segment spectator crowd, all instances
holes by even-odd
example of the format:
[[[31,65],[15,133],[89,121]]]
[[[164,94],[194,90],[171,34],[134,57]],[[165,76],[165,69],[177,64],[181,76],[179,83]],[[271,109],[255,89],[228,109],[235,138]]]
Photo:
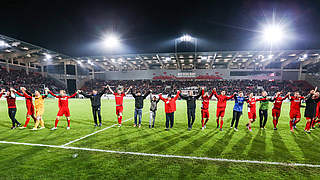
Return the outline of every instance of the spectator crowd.
[[[40,73],[36,72],[29,72],[29,74],[28,75],[24,69],[19,70],[15,70],[11,69],[8,73],[5,68],[0,68],[0,88],[3,89],[7,89],[7,90],[11,87],[18,90],[20,87],[24,87],[30,91],[34,92],[34,90],[38,90],[43,91],[44,87],[48,87],[54,91],[56,91],[60,89],[65,89],[60,85],[53,79],[47,78],[42,76]]]
[[[258,96],[263,90],[267,91],[270,95],[274,95],[276,92],[281,91],[285,94],[288,92],[298,91],[304,95],[305,95],[314,87],[305,81],[282,81],[276,80],[272,81],[268,80],[194,80],[190,81],[180,80],[112,80],[108,81],[96,80],[87,81],[81,89],[85,91],[90,91],[94,89],[101,90],[102,86],[109,85],[114,88],[123,88],[128,89],[131,85],[137,91],[145,92],[151,90],[155,93],[170,93],[176,90],[182,90],[187,89],[191,87],[205,87],[206,90],[211,90],[214,88],[216,88],[218,92],[225,90],[229,94],[233,94],[234,92],[243,91],[246,95],[252,92]]]

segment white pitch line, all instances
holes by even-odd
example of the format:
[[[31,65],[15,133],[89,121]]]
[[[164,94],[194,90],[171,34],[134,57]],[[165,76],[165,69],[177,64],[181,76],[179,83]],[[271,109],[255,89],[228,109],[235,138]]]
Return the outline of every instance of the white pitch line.
[[[96,131],[92,133],[79,138],[71,141],[67,143],[62,145],[62,146],[66,146],[81,140],[91,136],[98,133],[113,127],[119,125],[117,124],[113,124],[113,125],[100,130]],[[125,120],[124,119],[123,123],[133,119],[133,117],[130,118]],[[146,113],[142,113],[145,114],[149,112],[144,112]]]
[[[23,145],[30,146],[46,147],[55,148],[65,149],[78,150],[86,151],[101,152],[111,153],[118,154],[125,154],[129,155],[146,156],[153,157],[172,158],[185,159],[198,160],[202,160],[213,161],[222,162],[243,163],[254,164],[275,165],[285,166],[298,167],[296,166],[303,167],[313,167],[320,168],[320,165],[314,164],[293,163],[276,162],[268,161],[243,160],[230,159],[216,158],[203,157],[189,156],[174,155],[158,154],[143,153],[135,152],[114,151],[112,150],[94,149],[90,148],[72,147],[67,146],[55,145],[36,144],[30,143],[9,142],[5,141],[0,141],[0,143],[5,144]]]

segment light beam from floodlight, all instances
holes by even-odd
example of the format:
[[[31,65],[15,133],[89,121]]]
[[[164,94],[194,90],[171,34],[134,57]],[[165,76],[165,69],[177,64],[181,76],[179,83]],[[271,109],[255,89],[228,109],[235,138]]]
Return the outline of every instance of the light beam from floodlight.
[[[107,36],[106,36],[103,42],[105,47],[110,48],[115,48],[119,46],[120,45],[120,41],[118,37],[114,35],[109,35]]]

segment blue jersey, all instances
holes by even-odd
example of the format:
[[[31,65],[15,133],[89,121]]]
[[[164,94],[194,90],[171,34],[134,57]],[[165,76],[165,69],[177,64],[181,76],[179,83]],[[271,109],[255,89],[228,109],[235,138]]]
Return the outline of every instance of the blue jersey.
[[[235,104],[233,110],[238,112],[242,112],[243,108],[243,105],[245,101],[245,97],[236,96],[234,97],[235,101]]]

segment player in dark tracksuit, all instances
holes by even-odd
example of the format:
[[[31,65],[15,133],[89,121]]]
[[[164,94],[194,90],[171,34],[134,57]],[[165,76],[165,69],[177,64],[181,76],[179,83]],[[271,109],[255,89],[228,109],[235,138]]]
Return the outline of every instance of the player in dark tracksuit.
[[[199,89],[199,94],[195,96],[193,96],[193,92],[191,91],[188,92],[190,93],[186,96],[184,95],[180,95],[181,98],[187,101],[187,109],[188,125],[188,130],[191,130],[195,120],[195,113],[196,105],[196,101],[202,94],[200,90]]]
[[[306,103],[305,116],[307,121],[305,129],[306,132],[310,134],[311,133],[310,130],[316,117],[316,112],[317,104],[320,100],[319,97],[319,93],[315,93],[315,90],[312,90],[305,98]]]
[[[104,89],[104,90],[100,92],[99,93],[95,90],[92,91],[92,94],[87,94],[81,91],[80,94],[87,98],[90,98],[92,109],[93,116],[95,125],[95,127],[100,126],[102,126],[101,113],[101,98],[104,93],[105,95],[106,90],[107,90],[105,86]],[[97,119],[97,115],[99,119],[99,124],[98,126]]]
[[[135,93],[131,90],[131,93],[135,100],[135,105],[134,122],[134,127],[136,127],[137,125],[137,115],[139,118],[139,127],[138,125],[139,129],[141,126],[142,111],[144,103],[144,99],[152,92],[150,91],[149,90],[146,94],[142,95],[141,92]]]
[[[242,114],[244,101],[245,103],[248,99],[245,97],[243,97],[243,92],[239,92],[239,95],[235,94],[234,98],[235,100],[235,102],[233,110],[233,115],[231,123],[231,126],[229,127],[233,128],[234,122],[235,124],[234,130],[237,131],[238,131],[238,124],[241,116]]]

